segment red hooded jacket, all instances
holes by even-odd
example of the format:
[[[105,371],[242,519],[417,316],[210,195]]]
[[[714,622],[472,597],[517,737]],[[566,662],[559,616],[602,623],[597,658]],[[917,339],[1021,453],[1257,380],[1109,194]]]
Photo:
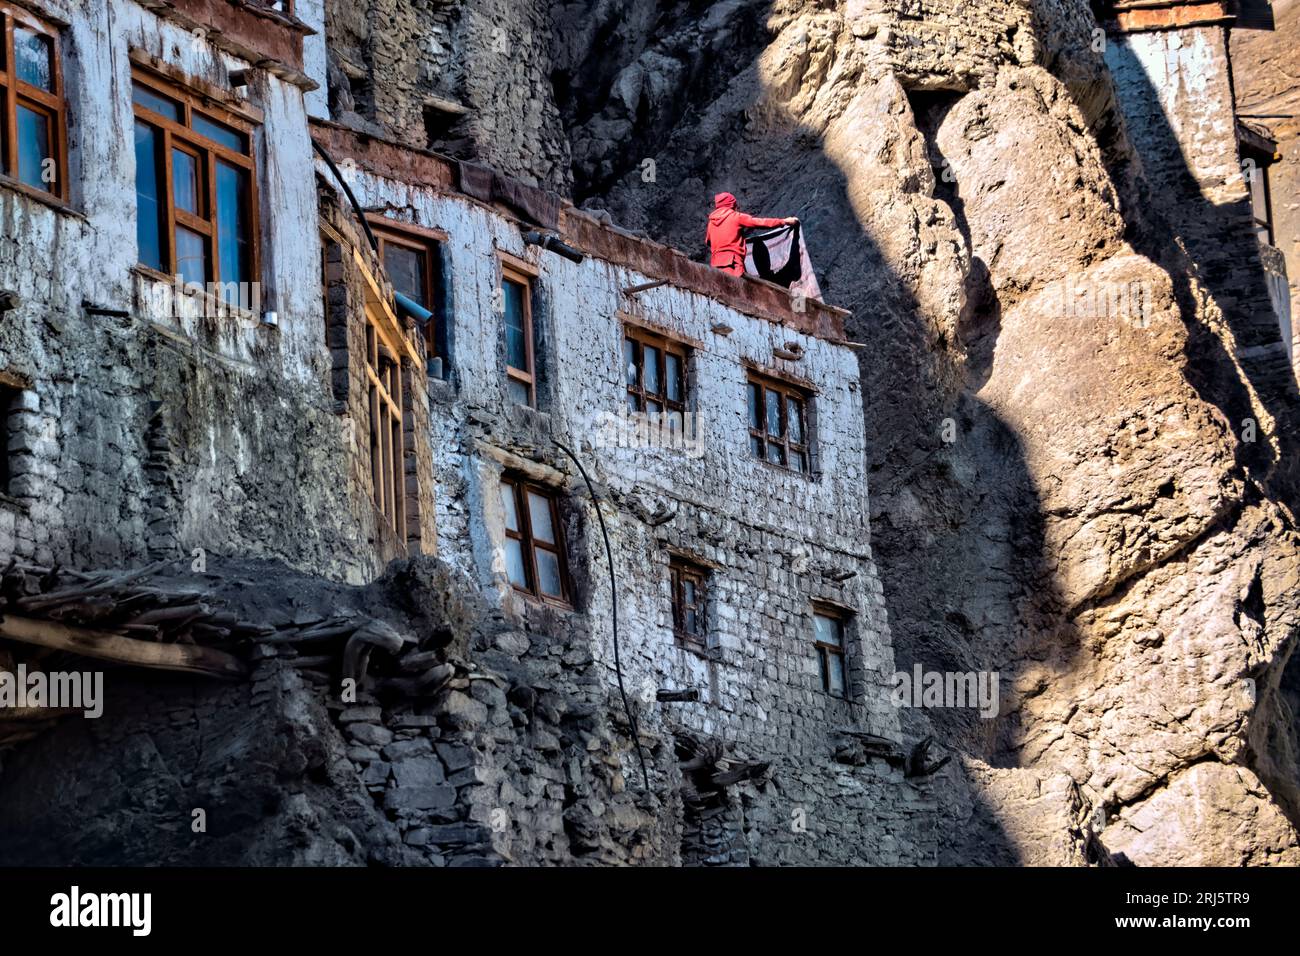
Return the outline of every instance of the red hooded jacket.
[[[746,255],[746,244],[741,232],[743,227],[759,227],[768,228],[782,225],[784,220],[777,218],[763,218],[751,216],[736,210],[736,198],[731,193],[720,193],[715,196],[715,208],[709,216],[706,238],[711,254],[711,265],[737,275],[743,274]]]

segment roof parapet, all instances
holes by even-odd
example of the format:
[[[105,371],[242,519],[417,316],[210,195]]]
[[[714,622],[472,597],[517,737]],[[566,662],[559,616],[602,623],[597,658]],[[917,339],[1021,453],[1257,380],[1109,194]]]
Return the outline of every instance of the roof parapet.
[[[161,17],[173,20],[188,30],[201,30],[214,46],[307,91],[317,89],[319,84],[304,73],[303,37],[316,34],[313,29],[293,16],[247,0],[134,0],[141,6]]]
[[[816,300],[793,297],[786,288],[751,276],[737,277],[693,260],[675,248],[622,231],[573,206],[568,200],[475,164],[463,164],[439,154],[399,144],[324,120],[312,119],[312,135],[332,156],[348,158],[374,175],[447,194],[456,194],[529,226],[542,225],[530,211],[558,208],[558,221],[554,229],[563,241],[585,254],[634,271],[677,288],[709,297],[739,312],[833,342],[844,342],[847,311]],[[495,178],[496,189],[485,184],[485,175]],[[474,177],[467,190],[463,177]],[[485,201],[482,196],[491,195],[493,202]]]

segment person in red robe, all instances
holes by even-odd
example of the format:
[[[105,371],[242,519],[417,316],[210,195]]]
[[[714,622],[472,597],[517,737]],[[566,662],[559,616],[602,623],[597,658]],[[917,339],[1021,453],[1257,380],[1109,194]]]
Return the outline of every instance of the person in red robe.
[[[765,218],[752,216],[737,210],[735,196],[725,192],[715,195],[715,207],[708,217],[706,240],[710,250],[710,261],[712,266],[735,275],[744,275],[747,250],[745,240],[741,230],[747,227],[769,228],[798,222],[797,218]]]

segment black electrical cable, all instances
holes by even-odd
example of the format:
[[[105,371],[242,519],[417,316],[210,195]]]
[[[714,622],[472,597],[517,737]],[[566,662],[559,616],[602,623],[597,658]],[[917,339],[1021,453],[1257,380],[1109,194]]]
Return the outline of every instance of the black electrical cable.
[[[330,156],[313,137],[312,144],[315,150],[324,160],[331,171],[342,187],[354,210],[356,217],[362,226],[372,248],[377,254],[379,250],[378,242],[358,202],[349,185]]]
[[[650,788],[645,758],[641,745],[638,725],[629,704],[624,685],[621,663],[618,633],[617,588],[612,550],[600,506],[600,502],[593,485],[577,456],[567,447],[552,437],[553,443],[573,461],[587,486],[592,498],[604,543],[610,575],[613,634],[614,661],[618,686],[623,705],[633,736],[642,772],[645,788],[648,792]]]

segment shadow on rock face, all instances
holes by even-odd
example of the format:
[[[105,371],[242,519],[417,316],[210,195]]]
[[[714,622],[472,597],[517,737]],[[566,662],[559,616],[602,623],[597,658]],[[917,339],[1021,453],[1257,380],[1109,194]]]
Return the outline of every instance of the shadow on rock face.
[[[1094,49],[1096,22],[1086,2],[1037,0],[1004,44],[978,42],[989,22],[963,21],[956,50],[931,51],[900,22],[884,26],[852,11],[744,3],[745,17],[767,24],[766,47],[736,59],[724,88],[684,82],[688,23],[669,17],[619,63],[654,72],[677,108],[654,114],[658,183],[641,180],[636,152],[587,140],[605,170],[597,177],[575,168],[581,192],[602,198],[615,217],[682,248],[697,249],[712,192],[730,190],[756,215],[799,215],[828,301],[852,310],[851,337],[859,341],[870,452],[873,552],[884,580],[897,669],[999,672],[1003,710],[993,721],[956,708],[905,712],[903,727],[969,754],[964,783],[953,777],[939,824],[947,862],[1077,861],[1101,856],[1092,826],[1136,863],[1194,858],[1194,844],[1220,838],[1209,829],[1168,838],[1158,852],[1123,834],[1156,790],[1206,760],[1256,765],[1271,793],[1238,776],[1239,819],[1269,815],[1271,831],[1240,850],[1244,860],[1271,861],[1295,852],[1296,837],[1272,802],[1294,817],[1295,762],[1263,756],[1266,736],[1296,738],[1283,675],[1299,619],[1294,553],[1295,402],[1270,360],[1268,301],[1241,203],[1216,208],[1203,198],[1144,73],[1123,67],[1126,49]],[[586,110],[565,112],[580,139],[601,109],[619,109],[615,63],[609,60],[585,88]],[[1017,795],[1032,780],[1053,809],[1028,809]],[[1258,577],[1259,626],[1240,610]],[[1237,430],[1248,417],[1267,435],[1252,445]],[[1056,841],[1030,818],[1056,819]],[[1080,813],[1079,840],[1061,834]],[[978,841],[958,831],[978,817]],[[1259,689],[1258,704],[1243,695],[1246,680]]]

